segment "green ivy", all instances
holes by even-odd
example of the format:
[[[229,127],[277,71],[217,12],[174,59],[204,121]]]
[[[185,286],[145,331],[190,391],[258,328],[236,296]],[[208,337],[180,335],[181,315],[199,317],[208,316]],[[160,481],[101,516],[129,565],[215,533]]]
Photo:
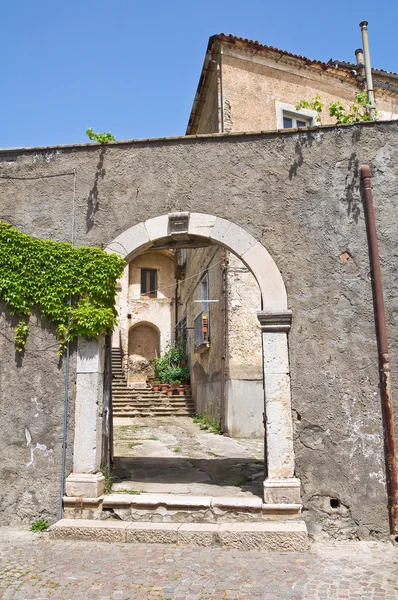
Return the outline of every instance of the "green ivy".
[[[126,262],[117,255],[107,253],[99,248],[83,246],[75,249],[70,243],[40,240],[23,233],[7,223],[0,221],[0,297],[9,307],[12,314],[19,316],[29,316],[33,308],[39,308],[43,317],[56,326],[61,349],[68,342],[80,336],[86,338],[96,338],[102,334],[113,330],[117,320],[117,314],[114,307],[116,280],[121,276]],[[28,332],[28,325],[22,320],[15,329],[15,342],[17,350],[23,350]]]
[[[105,133],[95,133],[91,127],[89,127],[86,131],[86,135],[88,136],[90,140],[95,141],[99,143],[104,144],[108,143],[110,141],[116,141],[114,136],[109,132]]]
[[[14,330],[15,342],[16,349],[21,352],[24,348],[28,334],[29,330],[29,327],[26,322],[22,321],[20,321]]]

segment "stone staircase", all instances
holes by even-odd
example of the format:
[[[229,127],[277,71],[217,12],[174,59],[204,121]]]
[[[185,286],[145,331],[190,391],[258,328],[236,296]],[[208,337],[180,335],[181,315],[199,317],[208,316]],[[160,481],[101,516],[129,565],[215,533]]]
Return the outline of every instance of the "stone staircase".
[[[301,517],[301,504],[264,504],[259,497],[226,497],[188,496],[169,494],[152,494],[144,493],[139,495],[119,494],[110,494],[98,498],[64,497],[64,518],[50,528],[50,536],[54,539],[71,539],[141,543],[160,543],[197,546],[220,546],[239,549],[256,549],[299,552],[306,550],[308,541],[306,526]]]
[[[160,416],[193,416],[195,413],[195,408],[191,395],[180,396],[175,394],[168,396],[166,392],[154,392],[149,384],[146,388],[129,388],[122,368],[121,351],[117,348],[112,348],[112,394],[113,416],[118,417],[122,416],[131,417]]]

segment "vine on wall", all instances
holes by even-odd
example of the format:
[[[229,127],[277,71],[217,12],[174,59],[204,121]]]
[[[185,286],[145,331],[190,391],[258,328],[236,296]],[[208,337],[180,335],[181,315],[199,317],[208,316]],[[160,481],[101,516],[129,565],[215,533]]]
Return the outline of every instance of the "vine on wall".
[[[45,319],[56,325],[61,352],[67,341],[71,341],[79,337],[94,338],[113,329],[117,320],[117,314],[114,307],[116,281],[122,274],[126,262],[117,255],[110,255],[98,248],[85,246],[74,248],[70,243],[40,240],[23,233],[7,223],[0,221],[0,298],[8,305],[12,314],[22,317],[30,316],[32,308],[38,308]],[[28,325],[23,318],[14,330],[17,351],[23,351],[28,333]]]

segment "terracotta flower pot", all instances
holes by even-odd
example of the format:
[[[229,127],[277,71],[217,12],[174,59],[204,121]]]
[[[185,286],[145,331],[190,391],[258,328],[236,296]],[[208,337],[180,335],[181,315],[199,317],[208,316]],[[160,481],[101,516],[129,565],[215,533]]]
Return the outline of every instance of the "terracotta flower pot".
[[[154,392],[158,392],[159,390],[159,386],[160,388],[159,384],[152,384],[152,388]]]
[[[167,390],[167,394],[168,396],[172,396],[173,392],[174,391],[170,388],[168,389]]]
[[[179,396],[183,396],[185,395],[185,391],[183,387],[179,387],[178,390],[178,394]]]
[[[162,392],[166,392],[168,389],[169,388],[168,384],[161,384],[161,390]]]

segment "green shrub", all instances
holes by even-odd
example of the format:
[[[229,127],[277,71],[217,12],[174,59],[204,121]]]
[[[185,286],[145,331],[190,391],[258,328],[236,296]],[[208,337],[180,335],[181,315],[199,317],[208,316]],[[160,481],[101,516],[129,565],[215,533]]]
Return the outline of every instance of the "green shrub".
[[[38,519],[32,523],[31,526],[30,530],[33,532],[39,532],[44,531],[48,529],[49,525],[48,521],[44,519]]]

